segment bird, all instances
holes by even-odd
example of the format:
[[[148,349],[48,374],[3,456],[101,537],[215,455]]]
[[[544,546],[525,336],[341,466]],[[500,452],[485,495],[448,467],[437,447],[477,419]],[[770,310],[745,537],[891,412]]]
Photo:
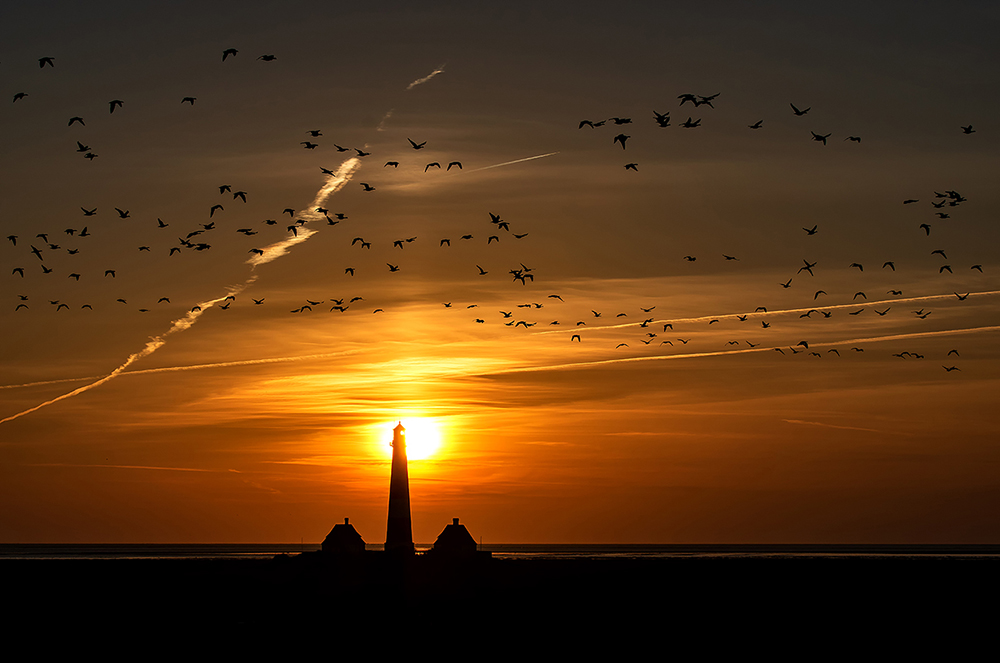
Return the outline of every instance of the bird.
[[[778,284],[780,285],[784,288],[786,289],[790,288],[790,287],[792,279],[791,277],[787,282]]]
[[[319,137],[323,135],[321,130],[309,130],[305,132],[313,137]]]
[[[364,150],[358,148],[354,148],[359,158],[361,157],[368,156],[372,153],[369,152],[365,152]]]
[[[116,278],[116,270],[112,269],[109,269],[104,272],[105,277],[110,276],[113,278]]]
[[[70,118],[67,126],[71,126],[75,123],[78,123],[82,125],[82,126],[86,126],[84,121],[82,117],[77,116],[73,116],[75,117]]]
[[[874,309],[876,313],[880,316],[883,316],[887,314],[887,312],[892,308],[890,307],[883,311],[879,311],[876,309]]]
[[[13,98],[12,103],[22,99],[29,95],[28,94],[23,92],[19,92],[19,93],[14,94]]]
[[[983,272],[982,267],[980,264],[975,264],[970,267],[970,269],[974,269],[980,271],[981,273]]]
[[[120,108],[123,107],[123,101],[116,99],[109,102],[110,113],[114,113],[115,108],[118,107]]]
[[[863,267],[861,264],[854,262],[849,265],[849,268],[857,267],[859,270],[863,272]]]
[[[215,204],[217,205],[213,205],[210,209],[210,218],[213,216],[216,210],[224,211],[224,207],[220,204]]]
[[[573,334],[571,337],[571,342],[575,340],[575,341],[582,342],[581,337],[579,334]]]
[[[964,134],[971,134],[975,132],[974,128],[973,130],[973,125],[969,124],[971,125],[966,126],[962,126],[960,127],[963,131]]]
[[[427,141],[422,142],[418,144],[419,143],[417,143],[411,139],[407,138],[407,139],[413,148],[413,149],[417,150],[422,149],[425,147]]]
[[[441,166],[439,162],[431,162],[426,165],[424,171],[425,173],[431,167],[436,167],[440,170]]]
[[[805,259],[802,261],[806,264],[797,271],[800,273],[803,271],[807,271],[814,276],[814,274],[811,269],[816,266],[817,262],[810,263]]]
[[[376,188],[367,183],[361,181],[360,185],[364,188],[362,189],[366,192],[374,191],[375,189]]]
[[[811,132],[813,140],[815,141],[822,142],[825,146],[827,143],[826,141],[832,134],[829,133],[824,135],[817,134],[816,132]]]
[[[814,235],[816,234],[818,229],[818,225],[814,225],[811,229],[809,228],[802,228],[807,234],[809,236]]]
[[[258,57],[257,60],[268,62],[276,60],[276,56],[272,54],[265,54]]]
[[[449,163],[446,169],[447,170],[451,171],[450,170],[453,166],[457,166],[460,170],[463,169],[462,163],[458,161],[453,161]]]
[[[624,151],[626,146],[626,142],[631,136],[622,133],[615,136],[613,140],[613,144],[616,143],[620,143]]]
[[[632,162],[632,163],[625,164],[624,167],[627,170],[632,170],[638,172],[637,163]]]
[[[702,119],[694,120],[690,116],[685,122],[681,123],[680,127],[687,128],[695,128],[700,126],[701,120]]]
[[[893,261],[887,261],[883,264],[882,268],[889,267],[894,271],[895,271],[895,266]]]
[[[923,229],[928,237],[930,234],[931,227],[929,224],[923,223],[924,224],[920,224],[919,228]]]
[[[919,202],[919,200],[917,199],[907,199],[903,201],[903,204],[911,204]]]
[[[859,143],[861,142],[861,138],[857,136],[849,136],[844,140],[846,141],[850,141]]]
[[[389,268],[390,273],[391,272],[395,272],[399,271],[399,266],[397,265],[393,265],[389,263],[386,263]]]
[[[54,57],[43,57],[38,59],[40,69],[43,68],[47,65],[54,68]]]
[[[395,168],[399,166],[399,162],[395,161],[387,161],[383,167],[386,167],[391,166]],[[330,174],[334,174],[331,172],[327,173]],[[326,172],[328,171],[323,171]]]
[[[238,54],[238,50],[234,48],[228,48],[223,51],[222,55],[222,59],[223,63],[230,55],[234,57]]]
[[[303,141],[299,143],[304,146],[304,149],[311,149],[309,150],[315,149],[319,145],[308,141]]]
[[[943,366],[942,367],[946,372],[950,372],[955,371],[960,369],[955,366],[950,366],[950,367],[941,365]]]
[[[197,98],[195,97],[183,97],[181,101],[182,105],[184,103],[188,103],[193,106],[194,105]]]
[[[79,141],[77,141],[77,146],[78,146],[76,151],[80,153],[85,153],[90,151],[91,150],[90,146],[87,146],[83,144]]]
[[[946,269],[949,273],[953,273],[953,272],[950,266],[951,265],[944,265],[939,269],[939,273],[943,273]]]
[[[801,110],[794,105],[790,103],[791,109],[792,107],[793,113],[797,116],[803,116],[811,110],[811,107]]]
[[[762,127],[762,124],[763,120],[758,120],[757,122],[751,125],[748,125],[748,128],[753,129],[758,129]]]
[[[482,267],[477,264],[476,266],[479,270],[479,275],[484,275],[488,274],[488,272],[482,268]]]

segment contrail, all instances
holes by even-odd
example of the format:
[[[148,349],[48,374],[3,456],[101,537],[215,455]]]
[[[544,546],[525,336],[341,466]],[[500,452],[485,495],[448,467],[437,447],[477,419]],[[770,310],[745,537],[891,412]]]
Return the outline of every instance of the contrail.
[[[712,357],[772,351],[781,346],[770,346],[739,349],[681,354],[626,357],[552,365],[517,367],[492,371],[483,375],[489,375],[583,368],[620,363]],[[855,343],[888,341],[927,337],[969,334],[988,331],[1000,331],[1000,325],[970,328],[908,333],[883,336],[810,343],[811,346],[822,347]]]
[[[820,311],[829,310],[852,309],[865,306],[876,306],[949,299],[955,296],[953,292],[948,294],[932,295],[859,302],[802,308],[720,314],[681,318],[664,318],[660,320],[654,320],[647,324],[654,325],[668,323],[696,323],[740,315],[758,318],[762,317],[796,313],[800,314],[811,310]],[[587,327],[589,331],[634,327],[639,323],[633,322],[619,324]],[[553,330],[540,330],[532,333],[539,335],[544,334],[574,333],[575,328]],[[970,292],[966,297],[974,297],[998,295],[999,291]]]
[[[347,356],[357,354],[358,350],[334,352],[272,358],[241,360],[190,365],[163,367],[126,371],[119,374],[120,377],[134,376],[158,373],[256,365],[276,363],[284,363]],[[8,385],[0,385],[0,389],[10,389],[40,386],[62,383],[101,379],[106,376],[88,376],[90,377],[69,378]]]
[[[443,73],[444,73],[444,64],[433,71],[428,75],[422,78],[416,80],[412,82],[407,86],[406,90],[409,90],[416,86],[427,82],[437,75]]]
[[[79,394],[101,385],[122,374],[128,366],[154,352],[165,344],[167,336],[189,329],[207,309],[241,292],[258,278],[253,274],[243,285],[231,287],[225,296],[202,302],[196,306],[183,317],[173,322],[171,326],[164,334],[152,338],[142,350],[129,356],[123,364],[108,374],[93,382],[23,411],[0,420],[0,424],[8,422],[52,404]],[[309,207],[299,212],[299,216],[307,220],[316,220],[324,217],[315,210],[324,203],[328,197],[343,187],[360,165],[359,159],[355,157],[345,161],[334,175],[329,176]],[[246,262],[253,267],[270,262],[286,254],[291,247],[305,241],[317,231],[304,228],[300,228],[292,238],[271,245],[262,249],[262,254],[256,254]]]
[[[553,152],[551,153],[543,154],[520,159],[497,164],[474,169],[466,171],[470,173],[518,163],[531,160],[538,159],[558,154],[560,152]]]
[[[329,175],[324,185],[317,193],[311,205],[306,209],[298,212],[297,216],[308,221],[316,221],[325,218],[323,214],[316,211],[316,207],[321,207],[331,195],[343,188],[360,166],[360,158],[354,157],[344,161],[334,175]],[[272,261],[286,254],[290,248],[305,241],[317,232],[300,226],[293,237],[270,245],[261,249],[262,254],[255,254],[245,262],[255,267]]]

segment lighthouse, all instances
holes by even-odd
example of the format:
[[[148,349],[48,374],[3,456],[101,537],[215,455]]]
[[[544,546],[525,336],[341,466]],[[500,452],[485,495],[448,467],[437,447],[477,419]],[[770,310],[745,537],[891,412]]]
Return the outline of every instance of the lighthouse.
[[[414,554],[410,509],[408,483],[408,471],[406,450],[405,429],[401,422],[393,430],[391,473],[389,496],[387,529],[385,551],[400,554]]]

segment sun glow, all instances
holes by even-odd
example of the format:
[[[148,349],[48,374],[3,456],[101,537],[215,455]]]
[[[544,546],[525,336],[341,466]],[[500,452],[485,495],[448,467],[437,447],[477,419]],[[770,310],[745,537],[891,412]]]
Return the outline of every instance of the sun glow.
[[[413,417],[377,425],[375,433],[376,442],[388,459],[392,457],[392,448],[390,444],[393,438],[393,430],[397,424],[401,422],[405,429],[407,456],[408,460],[423,460],[433,457],[439,451],[442,441],[441,428],[437,420],[429,418]]]

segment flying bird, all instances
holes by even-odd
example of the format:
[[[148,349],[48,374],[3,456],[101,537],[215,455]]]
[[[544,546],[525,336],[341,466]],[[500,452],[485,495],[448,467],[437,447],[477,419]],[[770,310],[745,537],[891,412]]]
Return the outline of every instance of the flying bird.
[[[181,103],[188,103],[193,106],[195,104],[196,98],[197,97],[186,97],[182,98]]]
[[[422,149],[425,147],[427,141],[422,142],[418,144],[411,139],[407,138],[407,139],[413,148],[413,149],[417,150]]]
[[[109,102],[110,113],[114,113],[115,108],[118,107],[120,108],[123,107],[123,101],[116,99]]]
[[[222,55],[222,59],[223,63],[230,55],[234,57],[238,54],[238,50],[234,48],[228,48],[223,51]]]
[[[54,57],[43,57],[38,59],[40,69],[43,68],[47,65],[54,68]]]
[[[803,116],[811,110],[811,107],[807,108],[803,110],[798,109],[794,104],[790,104],[794,114],[797,116]]]

